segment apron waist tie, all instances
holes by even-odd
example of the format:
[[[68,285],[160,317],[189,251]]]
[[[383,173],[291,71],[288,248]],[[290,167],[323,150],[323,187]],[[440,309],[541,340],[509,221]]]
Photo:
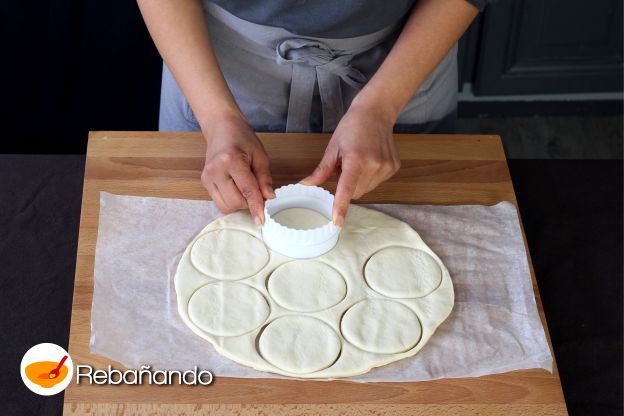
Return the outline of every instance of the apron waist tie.
[[[343,100],[340,84],[340,79],[357,90],[361,89],[366,82],[366,77],[358,70],[352,67],[349,63],[353,56],[352,54],[338,54],[321,41],[308,39],[288,39],[279,43],[276,48],[276,62],[283,65],[289,64],[293,66],[286,127],[286,132],[298,132],[307,131],[310,121],[311,110],[315,83],[318,83],[320,97],[322,106],[323,124],[323,132],[333,131],[344,114]]]

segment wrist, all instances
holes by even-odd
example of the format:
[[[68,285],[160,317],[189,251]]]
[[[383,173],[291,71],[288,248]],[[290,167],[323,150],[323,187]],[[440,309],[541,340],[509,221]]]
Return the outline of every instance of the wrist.
[[[372,97],[368,94],[364,94],[364,89],[353,100],[349,108],[348,112],[352,114],[360,114],[365,117],[369,118],[372,117],[390,125],[393,126],[398,118],[401,111],[396,109],[392,103],[388,103],[378,97]]]
[[[402,108],[397,108],[398,106],[390,100],[387,100],[383,97],[378,95],[374,95],[365,88],[354,98],[349,108],[349,112],[363,114],[369,117],[380,119],[384,122],[393,126],[398,118]]]
[[[211,111],[206,117],[197,118],[199,125],[200,123],[201,130],[206,140],[210,141],[213,136],[224,136],[219,132],[225,132],[250,128],[245,117],[238,108],[224,108]]]

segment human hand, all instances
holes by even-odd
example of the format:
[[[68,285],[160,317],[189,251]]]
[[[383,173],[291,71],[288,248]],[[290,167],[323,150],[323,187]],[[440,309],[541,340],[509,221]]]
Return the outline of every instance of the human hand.
[[[394,175],[400,167],[400,160],[392,134],[393,122],[376,112],[356,108],[352,106],[339,123],[329,142],[321,161],[312,174],[301,181],[302,184],[318,186],[324,182],[336,171],[340,174],[334,200],[332,219],[337,226],[342,226],[350,203],[351,199],[357,199]]]
[[[218,123],[214,123],[203,131],[207,143],[205,164],[201,177],[202,183],[219,209],[224,213],[229,213],[242,209],[248,208],[256,225],[262,225],[264,221],[264,199],[270,199],[276,197],[271,185],[272,180],[269,168],[269,159],[260,141],[248,124],[242,117],[223,117]]]

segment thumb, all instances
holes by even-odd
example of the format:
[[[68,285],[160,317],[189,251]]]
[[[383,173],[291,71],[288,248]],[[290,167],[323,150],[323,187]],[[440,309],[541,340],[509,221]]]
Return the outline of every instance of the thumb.
[[[309,186],[318,186],[325,182],[333,173],[336,167],[338,156],[338,152],[331,149],[326,149],[324,156],[315,169],[312,174],[300,181],[301,184]]]

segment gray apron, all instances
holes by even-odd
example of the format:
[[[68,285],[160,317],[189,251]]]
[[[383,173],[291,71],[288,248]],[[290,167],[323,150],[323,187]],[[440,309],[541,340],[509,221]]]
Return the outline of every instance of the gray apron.
[[[203,5],[212,44],[223,75],[241,110],[255,131],[281,131],[296,132],[333,131],[356,94],[373,75],[386,57],[402,28],[402,21],[372,34],[352,38],[338,39],[303,37],[275,27],[256,24],[236,17],[215,4],[204,0]],[[396,130],[406,132],[453,133],[455,125],[457,97],[457,46],[455,45],[407,104],[399,117]],[[162,82],[159,127],[160,131],[199,131],[200,127],[187,101],[168,68],[164,64]]]

